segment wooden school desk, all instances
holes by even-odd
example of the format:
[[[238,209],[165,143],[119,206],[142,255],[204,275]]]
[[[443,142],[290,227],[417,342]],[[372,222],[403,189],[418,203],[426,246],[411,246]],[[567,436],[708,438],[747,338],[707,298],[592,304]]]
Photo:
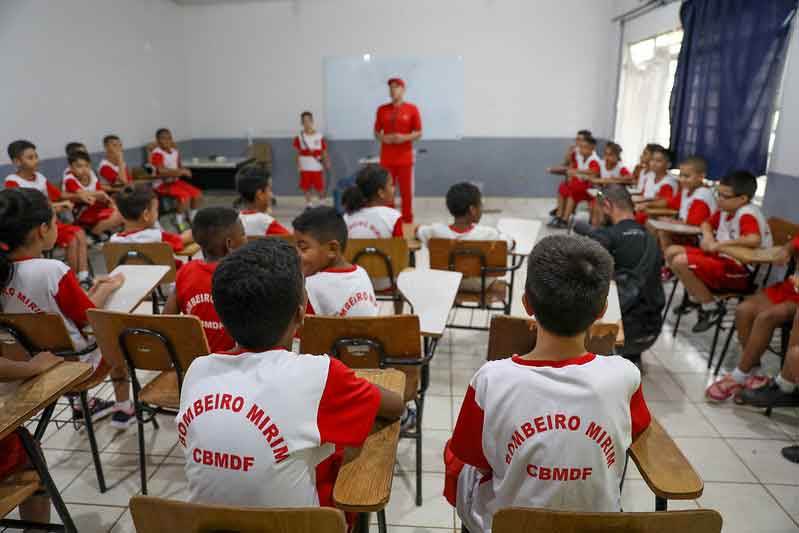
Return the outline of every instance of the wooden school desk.
[[[85,363],[64,361],[44,373],[24,381],[19,386],[0,395],[0,440],[16,431],[20,438],[31,463],[38,474],[38,480],[27,478],[24,485],[13,487],[4,484],[0,486],[0,516],[4,516],[21,502],[20,496],[26,497],[34,492],[41,482],[47,492],[55,509],[63,523],[62,530],[71,533],[77,530],[55,484],[50,476],[42,454],[33,438],[22,426],[38,412],[44,410],[40,424],[46,425],[52,415],[56,400],[67,390],[90,376],[92,372],[92,365]],[[17,527],[25,525],[20,522],[3,519],[2,524],[8,527]],[[25,485],[31,485],[28,491]]]
[[[193,157],[182,160],[183,166],[192,170],[193,178],[186,180],[190,183],[204,190],[212,189],[217,190],[235,190],[236,186],[235,179],[236,173],[241,166],[252,160],[245,157],[202,158]]]
[[[189,243],[191,244],[185,245],[183,249],[179,251],[174,253],[175,256],[191,258],[199,252],[200,252],[200,246],[196,243]]]
[[[368,513],[377,512],[379,532],[386,533],[385,507],[390,496],[400,430],[400,421],[389,422],[382,420],[377,420],[371,433],[360,450],[348,449],[334,486],[333,497],[336,507],[344,511],[359,513],[359,531],[368,531]],[[397,370],[355,370],[356,375],[384,388],[402,395],[405,387],[405,374]]]
[[[119,265],[112,271],[111,275],[122,273],[125,279],[121,287],[110,295],[104,306],[105,310],[117,311],[127,313],[133,312],[141,303],[160,283],[163,278],[170,270],[170,266],[160,265]]]
[[[526,256],[530,254],[537,241],[542,224],[540,220],[533,220],[518,218],[503,218],[498,220],[497,229],[501,232],[513,238],[515,245],[509,252],[514,255]]]
[[[675,220],[666,220],[653,218],[648,220],[648,225],[657,230],[680,235],[701,235],[702,231],[700,226],[690,225],[679,222]]]

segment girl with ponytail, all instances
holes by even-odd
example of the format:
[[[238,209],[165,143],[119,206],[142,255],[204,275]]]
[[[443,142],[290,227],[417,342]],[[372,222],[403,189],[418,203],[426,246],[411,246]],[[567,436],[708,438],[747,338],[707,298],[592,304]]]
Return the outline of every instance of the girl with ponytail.
[[[348,229],[348,237],[353,238],[364,238],[369,239],[399,237],[403,237],[401,213],[393,208],[394,196],[394,189],[392,177],[384,168],[378,165],[368,165],[359,171],[356,180],[356,184],[345,191],[342,200],[347,212],[344,216]]]

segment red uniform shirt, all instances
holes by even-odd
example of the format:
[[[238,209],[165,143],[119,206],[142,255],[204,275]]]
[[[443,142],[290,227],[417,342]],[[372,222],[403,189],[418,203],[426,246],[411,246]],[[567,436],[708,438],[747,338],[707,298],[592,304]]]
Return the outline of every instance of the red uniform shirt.
[[[209,263],[199,260],[187,262],[178,272],[176,278],[176,296],[178,307],[183,314],[196,316],[201,320],[202,326],[212,352],[228,351],[234,347],[235,343],[225,329],[215,309],[211,293],[211,282],[213,273],[218,263]]]
[[[382,105],[378,108],[375,123],[375,132],[381,131],[385,134],[409,134],[422,129],[421,117],[417,107],[410,103],[404,102],[398,106],[391,103]],[[413,143],[409,141],[398,144],[381,144],[380,164],[384,166],[413,166]]]

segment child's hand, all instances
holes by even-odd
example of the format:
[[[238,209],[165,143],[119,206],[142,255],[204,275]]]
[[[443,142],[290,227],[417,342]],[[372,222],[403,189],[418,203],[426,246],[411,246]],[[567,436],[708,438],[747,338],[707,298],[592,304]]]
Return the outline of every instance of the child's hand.
[[[715,253],[718,249],[719,244],[715,239],[711,240],[712,239],[702,239],[700,243],[700,248],[704,251],[710,253]]]
[[[793,283],[795,291],[799,293],[799,275],[793,275],[791,276],[790,276],[789,280]]]
[[[181,170],[181,175],[185,177],[190,178],[192,177],[192,173],[190,169],[184,168],[182,169]]]
[[[781,247],[777,252],[774,260],[774,264],[781,266],[787,265],[791,257],[791,253],[785,247]]]
[[[107,205],[111,203],[111,199],[105,191],[99,191],[95,193],[95,199],[102,204],[103,204]]]
[[[112,291],[114,291],[121,287],[125,280],[124,275],[120,273],[114,275],[98,277],[95,281],[95,288],[102,286],[108,287]]]
[[[40,374],[62,362],[63,362],[63,359],[48,351],[40,352],[31,358],[30,363],[35,370],[36,374]]]
[[[64,200],[66,201],[61,201],[53,204],[53,205],[57,212],[60,212],[72,210],[74,208],[74,204],[70,201]]]

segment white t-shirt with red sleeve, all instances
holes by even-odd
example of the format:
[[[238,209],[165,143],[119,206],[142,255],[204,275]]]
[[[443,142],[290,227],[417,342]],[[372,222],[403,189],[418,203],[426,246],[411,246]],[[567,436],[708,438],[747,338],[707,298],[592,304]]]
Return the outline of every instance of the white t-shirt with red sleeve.
[[[47,196],[51,202],[59,201],[61,197],[61,191],[48,180],[43,174],[36,172],[34,180],[28,180],[16,174],[12,174],[6,177],[4,181],[4,188],[11,188],[18,187],[23,188],[33,188],[38,190]]]
[[[316,315],[346,317],[363,316],[370,317],[379,315],[379,306],[376,299],[372,282],[367,273],[363,268],[357,265],[343,268],[328,268],[306,278],[305,283],[308,296],[307,313]]]
[[[213,354],[195,359],[185,376],[181,392],[180,410],[176,418],[179,443],[183,446],[190,501],[194,503],[260,507],[332,506],[332,489],[337,475],[340,456],[335,447],[360,447],[370,433],[380,404],[380,392],[375,386],[360,378],[338,360],[323,356],[301,355],[279,348],[261,353],[236,352]]]
[[[646,200],[650,200],[658,198],[669,199],[673,197],[678,189],[679,185],[678,181],[672,174],[667,172],[658,182],[655,172],[648,174],[646,183],[644,184],[643,195]]]
[[[401,213],[393,208],[385,206],[374,206],[364,208],[352,213],[345,214],[344,217],[348,230],[348,237],[358,239],[367,239],[403,237],[403,230]]]
[[[608,168],[606,160],[600,160],[600,178],[606,179],[613,178],[623,178],[631,176],[631,173],[627,166],[620,161],[612,168]]]
[[[327,149],[327,141],[321,133],[317,132],[310,134],[302,132],[293,139],[293,145],[299,156],[299,166],[301,172],[319,172],[323,171],[323,166],[321,162],[322,155]]]
[[[164,242],[170,245],[175,252],[183,250],[184,246],[181,236],[179,235],[163,231],[158,228],[148,228],[140,230],[118,232],[110,237],[110,242],[121,243],[140,244],[158,242]]]
[[[686,188],[682,189],[679,202],[679,208],[678,219],[686,223],[693,225],[699,225],[710,217],[716,211],[717,207],[716,200],[713,191],[709,187],[701,186],[691,192]]]
[[[575,158],[577,165],[577,169],[583,171],[594,171],[598,177],[601,172],[602,161],[594,151],[589,157],[585,157],[578,152],[575,154]],[[574,176],[584,181],[588,179],[581,176]]]
[[[290,232],[273,217],[267,213],[250,210],[244,210],[240,212],[240,219],[244,227],[246,236],[255,236],[276,235],[287,234]]]
[[[75,193],[80,191],[91,192],[101,191],[102,189],[100,182],[96,175],[92,172],[88,184],[84,185],[72,172],[65,174],[62,183],[62,188],[64,192]]]
[[[103,159],[98,168],[99,175],[110,185],[120,184],[123,185],[129,184],[133,182],[133,178],[128,167],[126,167],[126,174],[124,177],[120,177],[120,167],[106,159]]]
[[[442,223],[434,223],[430,225],[420,226],[417,231],[417,236],[422,243],[427,244],[430,239],[468,240],[477,241],[489,241],[502,240],[506,241],[509,251],[513,248],[514,244],[513,238],[500,232],[498,229],[486,225],[474,224],[469,227],[464,229]]]
[[[633,438],[649,425],[651,417],[643,397],[640,372],[632,363],[618,356],[600,356],[588,353],[580,357],[563,361],[531,361],[515,357],[486,363],[474,375],[467,390],[448,450],[466,464],[458,477],[456,502],[458,513],[469,531],[489,531],[494,513],[503,508],[517,506],[577,511],[618,512],[621,508],[620,483],[622,479],[626,454]]]
[[[753,204],[749,203],[741,207],[734,213],[724,213],[720,210],[716,211],[708,221],[715,231],[716,240],[721,243],[740,238],[752,234],[760,234],[761,240],[759,248],[767,248],[773,246],[773,238],[767,221],[761,210]]]

